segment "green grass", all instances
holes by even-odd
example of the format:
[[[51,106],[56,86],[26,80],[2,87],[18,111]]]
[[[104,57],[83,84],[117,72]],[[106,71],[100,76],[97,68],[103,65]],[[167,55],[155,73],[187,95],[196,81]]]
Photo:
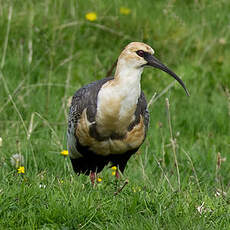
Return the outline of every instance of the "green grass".
[[[230,149],[230,57],[229,40],[230,4],[228,0],[210,1],[153,1],[149,0],[143,1],[130,0],[126,1],[78,1],[50,0],[26,1],[0,1],[0,135],[3,141],[0,151],[0,229],[197,229],[230,229],[230,193],[229,189],[230,171],[229,157]],[[124,176],[120,182],[116,181],[109,168],[105,168],[100,175],[103,181],[93,189],[88,177],[74,175],[69,159],[60,155],[61,150],[66,149],[66,128],[68,109],[68,100],[78,88],[90,82],[104,77],[124,46],[132,41],[142,41],[154,47],[157,57],[182,77],[191,95],[188,99],[181,87],[176,83],[154,103],[150,106],[151,120],[147,138],[141,149],[128,163]],[[172,78],[158,70],[146,69],[142,77],[142,87],[149,101],[155,91],[158,95],[173,82]],[[25,159],[25,175],[20,175],[10,162],[10,157],[16,153],[21,153]],[[169,116],[165,101],[169,97],[171,122],[174,138],[176,138],[176,152],[173,151],[168,120]],[[96,22],[90,22],[85,19],[85,14],[91,11],[96,12],[98,17]],[[127,177],[130,183],[116,196],[112,195]],[[120,7],[127,7],[131,9],[131,15],[121,15],[119,11]],[[218,166],[218,152],[223,164]],[[203,204],[203,208],[201,213],[196,209]],[[220,190],[220,196],[215,194]],[[176,165],[176,159],[178,163],[178,171]]]

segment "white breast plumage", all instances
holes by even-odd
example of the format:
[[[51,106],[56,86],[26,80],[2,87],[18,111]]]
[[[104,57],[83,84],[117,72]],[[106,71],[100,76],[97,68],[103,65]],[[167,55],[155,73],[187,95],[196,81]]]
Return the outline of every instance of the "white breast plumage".
[[[101,89],[98,95],[97,112],[96,116],[97,130],[100,135],[104,136],[108,136],[115,132],[115,133],[123,135],[126,132],[129,125],[134,119],[134,115],[139,97],[141,92],[140,84],[140,80],[142,69],[133,71],[133,69],[123,68],[123,72],[119,73],[118,78],[112,81],[107,82]]]

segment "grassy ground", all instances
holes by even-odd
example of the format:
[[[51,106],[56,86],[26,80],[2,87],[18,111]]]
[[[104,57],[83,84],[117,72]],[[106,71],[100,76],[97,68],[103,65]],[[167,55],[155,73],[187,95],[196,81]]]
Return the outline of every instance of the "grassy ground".
[[[230,53],[229,49],[230,31],[230,5],[228,0],[208,1],[190,0],[150,1],[101,1],[48,0],[34,1],[6,1],[0,0],[0,135],[2,139],[0,150],[0,229],[196,229],[230,229],[230,193],[229,188],[230,176],[229,172],[230,136]],[[69,98],[80,87],[87,83],[104,77],[119,53],[131,41],[143,41],[155,48],[156,56],[182,77],[191,94],[188,99],[182,88],[163,72],[151,69],[144,70],[142,81],[142,87],[149,101],[156,91],[158,97],[150,107],[151,121],[148,137],[139,152],[129,162],[121,183],[116,181],[109,168],[105,169],[101,174],[102,181],[93,189],[87,177],[74,175],[69,159],[59,153],[66,148],[66,126]],[[17,152],[25,157],[25,173],[20,175],[10,162],[10,157]],[[127,177],[130,183],[116,196],[112,195]],[[85,14],[92,11],[97,13],[97,20],[90,22],[85,19]],[[126,15],[120,13],[120,7],[130,8],[130,12]],[[170,108],[166,109],[166,98],[170,99]],[[171,141],[172,137],[176,142]]]

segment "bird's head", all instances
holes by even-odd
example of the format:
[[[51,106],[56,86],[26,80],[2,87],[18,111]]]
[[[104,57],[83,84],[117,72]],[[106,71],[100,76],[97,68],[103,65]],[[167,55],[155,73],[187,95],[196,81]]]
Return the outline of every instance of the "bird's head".
[[[142,68],[149,62],[145,59],[145,55],[150,54],[148,55],[152,55],[154,54],[154,50],[149,46],[143,43],[139,42],[132,42],[128,44],[122,52],[119,57],[119,61],[125,63],[125,65],[130,67],[133,68],[140,69],[138,68]]]
[[[145,67],[148,66],[157,68],[169,74],[170,75],[179,82],[184,89],[187,95],[189,95],[189,93],[182,80],[171,70],[159,61],[154,55],[154,51],[151,47],[146,44],[139,42],[130,42],[125,48],[120,55],[118,59],[118,65],[125,66],[134,69],[141,70]]]

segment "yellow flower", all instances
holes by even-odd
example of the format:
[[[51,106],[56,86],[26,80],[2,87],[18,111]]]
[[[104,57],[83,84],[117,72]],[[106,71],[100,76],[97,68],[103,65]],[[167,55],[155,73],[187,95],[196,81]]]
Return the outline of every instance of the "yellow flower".
[[[120,7],[120,14],[125,15],[129,15],[131,12],[132,11],[128,8],[124,7]]]
[[[68,150],[63,150],[61,153],[61,155],[66,156],[68,156]]]
[[[21,174],[21,173],[24,174],[25,173],[25,169],[24,166],[20,166],[18,169],[18,173]]]
[[[115,170],[114,172],[113,170],[112,175],[115,176],[116,174]]]
[[[97,180],[99,183],[103,181],[101,180],[103,179],[99,178]]]
[[[117,167],[115,166],[114,165],[111,169],[115,171],[117,170]]]
[[[141,190],[141,189],[138,185],[137,187],[132,187],[134,193],[142,191]]]
[[[86,19],[90,21],[94,21],[97,20],[97,14],[94,12],[90,12],[86,14],[85,17]]]

